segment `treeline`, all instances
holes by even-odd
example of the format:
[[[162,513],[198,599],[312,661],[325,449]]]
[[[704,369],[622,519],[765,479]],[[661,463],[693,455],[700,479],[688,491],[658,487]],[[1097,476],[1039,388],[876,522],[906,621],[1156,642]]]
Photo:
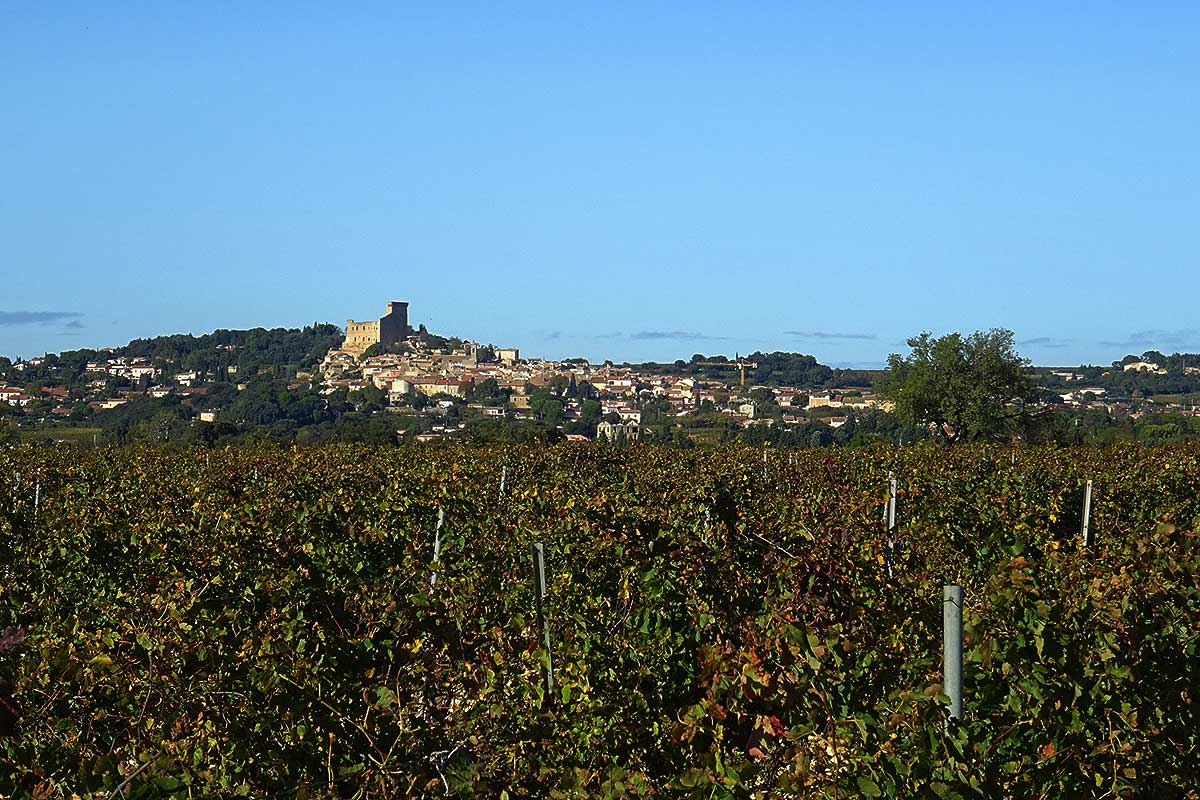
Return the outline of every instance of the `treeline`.
[[[812,389],[857,387],[864,388],[872,386],[877,371],[834,368],[820,363],[813,355],[779,351],[767,353],[756,352],[742,357],[742,361],[758,365],[745,370],[746,384],[789,386]],[[705,355],[697,352],[688,361],[678,360],[672,363],[650,362],[636,365],[637,370],[646,374],[671,375],[732,383],[740,381],[740,372],[736,360],[723,355]]]
[[[82,423],[98,428],[97,444],[106,445],[144,442],[183,447],[256,443],[295,444],[316,444],[330,441],[379,445],[397,443],[407,430],[421,432],[419,419],[377,412],[378,399],[340,389],[326,396],[306,385],[292,388],[284,381],[260,378],[249,382],[241,392],[229,384],[212,384],[208,394],[194,399],[138,397],[111,410],[84,414]],[[200,420],[201,413],[210,410],[218,414],[213,422]],[[38,432],[39,437],[55,438],[55,428]]]
[[[218,379],[229,377],[245,378],[263,373],[285,377],[316,366],[328,350],[338,345],[342,339],[342,331],[336,325],[320,323],[299,329],[277,328],[273,329],[219,330],[199,336],[181,334],[134,340],[127,345],[109,350],[83,349],[48,355],[36,366],[26,363],[19,371],[10,359],[0,356],[0,379],[24,385],[61,386],[73,387],[83,381],[96,378],[86,372],[87,363],[121,358],[134,358],[148,361],[161,368],[184,372],[194,371]]]
[[[277,328],[273,329],[221,330],[199,336],[185,334],[134,340],[117,351],[117,355],[178,364],[185,371],[217,372],[236,365],[239,374],[246,372],[253,374],[265,370],[277,374],[288,367],[302,369],[317,365],[327,351],[341,343],[343,332],[336,326],[325,322],[299,329]]]
[[[745,359],[758,364],[757,368],[747,370],[746,381],[762,384],[805,387],[810,388],[864,388],[872,386],[877,371],[834,368],[821,364],[812,356],[796,353],[775,351],[770,353],[754,352]]]
[[[1139,355],[1128,355],[1108,366],[1083,365],[1061,370],[1050,368],[1038,368],[1038,378],[1041,385],[1059,390],[1094,387],[1106,389],[1111,396],[1127,398],[1138,398],[1156,395],[1173,395],[1200,394],[1200,373],[1192,371],[1200,367],[1200,353],[1175,353],[1168,355],[1154,349]],[[1141,362],[1156,365],[1165,371],[1161,373],[1146,370],[1124,369],[1128,365]],[[1077,380],[1069,380],[1053,373],[1068,370],[1079,376]]]
[[[176,397],[139,397],[111,410],[94,412],[83,403],[68,423],[20,434],[16,425],[0,417],[0,445],[26,440],[50,442],[73,430],[94,430],[96,435],[74,439],[86,445],[149,443],[185,447],[221,447],[232,444],[269,443],[286,446],[335,442],[379,445],[402,444],[424,433],[440,432],[447,443],[480,445],[504,443],[555,443],[572,434],[595,435],[597,423],[604,418],[598,400],[583,400],[579,417],[564,421],[562,399],[542,389],[531,401],[531,418],[488,417],[459,400],[431,415],[428,407],[448,398],[411,397],[416,408],[402,408],[400,413],[385,412],[382,393],[372,388],[350,393],[343,389],[326,396],[308,387],[289,389],[286,382],[258,379],[239,392],[229,384],[213,384],[208,395],[185,402]],[[931,437],[929,430],[903,423],[897,415],[873,409],[837,409],[845,418],[837,428],[815,417],[789,424],[760,422],[744,427],[725,414],[707,408],[687,417],[677,418],[665,403],[653,401],[644,406],[640,437],[646,442],[686,448],[742,444],[775,449],[852,448],[876,443],[907,444]],[[1028,444],[1107,445],[1122,443],[1166,445],[1200,440],[1200,418],[1180,413],[1152,413],[1136,417],[1111,414],[1100,408],[1074,413],[1049,410],[1029,416],[1017,433],[1017,440]],[[215,422],[200,422],[201,411],[219,409]]]

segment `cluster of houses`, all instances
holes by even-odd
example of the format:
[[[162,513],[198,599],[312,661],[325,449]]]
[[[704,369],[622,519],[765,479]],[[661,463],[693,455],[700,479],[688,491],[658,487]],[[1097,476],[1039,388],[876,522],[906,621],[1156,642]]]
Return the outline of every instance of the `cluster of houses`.
[[[467,341],[452,347],[432,347],[416,336],[408,338],[403,352],[362,357],[342,349],[328,351],[315,373],[298,373],[290,388],[314,387],[326,395],[345,389],[351,393],[372,387],[384,393],[388,409],[444,417],[456,405],[483,417],[522,419],[535,417],[531,402],[540,390],[549,391],[559,402],[557,417],[565,425],[583,418],[585,397],[601,405],[596,437],[633,441],[642,437],[643,414],[651,407],[659,423],[665,414],[684,420],[691,415],[718,414],[737,426],[788,425],[816,422],[836,428],[846,423],[851,412],[869,409],[891,410],[891,405],[868,390],[814,390],[780,386],[732,386],[725,382],[604,363],[592,364],[582,359],[565,360],[521,359],[519,349],[483,346]],[[147,359],[114,356],[87,363],[85,381],[70,391],[64,387],[0,384],[0,404],[23,409],[35,403],[51,417],[67,418],[85,402],[96,412],[113,409],[138,397],[180,397],[189,404],[207,395],[210,376],[195,371],[162,369]],[[1128,399],[1111,397],[1111,390],[1089,383],[1081,372],[1067,369],[1052,372],[1069,385],[1054,404],[1066,409],[1103,409],[1114,415],[1139,416],[1142,406]],[[474,388],[493,380],[500,393],[481,402],[467,402]],[[423,439],[437,438],[463,426],[436,420]],[[1140,361],[1123,365],[1124,370],[1160,374],[1166,370],[1158,364]],[[1200,406],[1170,403],[1164,410],[1200,416]],[[14,363],[17,374],[41,365],[43,358]],[[200,421],[215,422],[218,411],[200,410]],[[424,395],[430,402],[414,405],[413,396]],[[231,366],[223,377],[228,381],[237,371]],[[1200,367],[1188,367],[1189,374],[1200,374]]]
[[[560,400],[560,419],[565,424],[582,418],[585,394],[600,403],[600,419],[595,436],[615,440],[637,441],[642,435],[643,408],[653,400],[660,413],[682,418],[705,411],[719,413],[740,426],[794,424],[815,420],[834,428],[844,425],[851,410],[888,407],[872,393],[837,390],[812,392],[794,387],[763,386],[733,387],[724,382],[638,371],[635,367],[593,364],[581,359],[562,361],[521,358],[518,349],[484,347],[469,341],[452,348],[431,348],[410,337],[408,352],[360,358],[342,349],[328,351],[316,374],[298,373],[293,388],[314,384],[325,395],[344,389],[351,392],[373,387],[384,392],[391,410],[412,410],[411,397],[422,394],[432,400],[420,413],[437,417],[456,404],[485,417],[526,419],[534,417],[529,401],[538,389],[548,389]],[[44,387],[35,397],[19,387],[0,385],[0,402],[22,408],[37,400],[48,401],[50,417],[69,417],[83,400],[96,412],[108,411],[139,397],[182,397],[187,403],[208,394],[206,376],[194,371],[172,372],[143,359],[116,356],[87,363],[84,389],[71,395],[65,387]],[[492,379],[507,401],[503,405],[466,402],[473,387]],[[420,438],[430,439],[445,435],[462,425],[436,425]],[[215,422],[219,412],[205,409],[198,414],[200,421]],[[131,384],[124,388],[112,388],[111,378],[124,378]],[[18,371],[39,364],[40,358],[14,365]],[[565,387],[590,385],[591,391],[568,391]],[[772,415],[762,414],[764,401],[772,404]]]
[[[85,367],[86,382],[74,392],[65,387],[43,386],[32,392],[0,382],[0,402],[24,409],[36,401],[46,401],[49,406],[47,413],[51,418],[65,418],[74,413],[80,402],[85,402],[94,411],[104,411],[116,408],[136,398],[145,396],[161,398],[177,395],[187,398],[203,397],[209,389],[201,384],[201,376],[194,372],[168,373],[144,359],[121,357],[90,362]],[[12,368],[19,373],[41,366],[45,362],[42,357],[14,363]],[[111,378],[125,378],[133,387],[128,388],[111,388]],[[201,412],[201,418],[215,418],[212,412]]]
[[[1060,402],[1050,404],[1067,411],[1102,410],[1114,416],[1128,416],[1136,419],[1146,412],[1146,406],[1127,397],[1114,397],[1111,389],[1101,386],[1086,384],[1088,379],[1082,370],[1064,369],[1051,369],[1050,374],[1068,384],[1084,384],[1059,393]],[[1162,402],[1156,402],[1152,410],[1183,414],[1187,416],[1200,416],[1200,407],[1193,403],[1176,401],[1170,398],[1157,398]],[[1165,366],[1151,361],[1136,360],[1121,364],[1122,372],[1165,375],[1169,372]],[[1200,367],[1184,366],[1184,375],[1200,376]]]
[[[489,416],[529,418],[531,393],[553,387],[560,400],[562,421],[577,419],[582,411],[581,393],[564,387],[590,385],[601,406],[602,420],[596,433],[599,438],[635,440],[640,439],[643,409],[649,401],[663,401],[674,416],[685,417],[707,409],[724,415],[743,427],[758,424],[794,424],[816,420],[835,428],[845,423],[851,410],[874,408],[887,410],[890,406],[872,393],[836,390],[812,392],[794,387],[765,386],[733,387],[724,382],[638,371],[635,367],[592,364],[582,359],[559,361],[520,358],[518,349],[487,349],[468,341],[456,348],[428,349],[411,340],[412,352],[369,356],[360,360],[346,350],[330,350],[320,365],[322,393],[373,387],[387,394],[390,404],[405,408],[415,393],[449,404],[467,397],[473,387],[491,379],[509,398],[504,407],[471,404],[467,407]],[[784,413],[767,416],[760,413],[760,403],[768,398]],[[436,402],[431,413],[438,413]]]

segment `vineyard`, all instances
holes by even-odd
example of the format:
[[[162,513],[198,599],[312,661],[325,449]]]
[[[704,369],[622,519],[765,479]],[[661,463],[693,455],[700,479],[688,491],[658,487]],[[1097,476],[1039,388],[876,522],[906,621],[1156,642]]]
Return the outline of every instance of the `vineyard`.
[[[481,449],[105,450],[0,449],[0,797],[68,798],[267,797],[687,797],[1200,798],[1200,448],[1024,449],[922,446],[833,451],[680,450],[575,446]],[[949,725],[942,690],[942,590],[947,582],[963,586],[965,712]],[[545,545],[545,595],[535,589],[531,547]],[[884,520],[891,473],[898,486],[894,532]],[[1088,547],[1081,538],[1085,486],[1093,481]]]

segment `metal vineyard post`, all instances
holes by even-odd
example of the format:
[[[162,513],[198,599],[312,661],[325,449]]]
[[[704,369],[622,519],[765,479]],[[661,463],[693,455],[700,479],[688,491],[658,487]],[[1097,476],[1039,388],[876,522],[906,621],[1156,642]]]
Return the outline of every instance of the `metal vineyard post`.
[[[543,600],[547,593],[547,587],[544,552],[544,544],[539,542],[532,545],[532,562],[536,613],[539,627],[539,631],[546,654],[546,664],[543,671],[547,698],[549,699],[554,685],[554,679],[550,643],[550,634],[543,606]]]
[[[944,669],[943,692],[949,699],[949,716],[946,723],[946,731],[950,728],[950,720],[960,721],[962,717],[963,689],[962,674],[962,617],[963,591],[960,585],[945,585],[943,591],[943,663]]]
[[[1086,549],[1091,546],[1090,527],[1090,517],[1092,504],[1093,480],[1088,480],[1086,486],[1083,511],[1082,524],[1082,537],[1083,545]]]
[[[440,559],[440,535],[444,522],[444,509],[439,506],[437,522],[435,529],[435,537],[433,558],[432,562],[435,568],[432,575],[430,586],[431,592],[436,585],[438,574],[436,567]]]
[[[896,520],[896,509],[898,486],[894,472],[889,472],[889,499],[887,505],[887,543],[886,564],[888,579],[892,578],[894,571],[894,555]]]

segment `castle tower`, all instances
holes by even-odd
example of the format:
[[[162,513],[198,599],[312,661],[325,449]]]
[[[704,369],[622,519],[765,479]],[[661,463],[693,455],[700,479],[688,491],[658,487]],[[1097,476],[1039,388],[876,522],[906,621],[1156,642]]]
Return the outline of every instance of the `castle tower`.
[[[380,326],[380,343],[387,344],[397,343],[404,340],[408,333],[408,303],[401,301],[391,301],[386,304],[387,314],[379,320]]]
[[[370,347],[375,344],[389,345],[403,341],[408,333],[407,302],[391,301],[386,304],[387,314],[376,321],[360,322],[348,319],[346,325],[346,336],[340,348],[358,358]]]

